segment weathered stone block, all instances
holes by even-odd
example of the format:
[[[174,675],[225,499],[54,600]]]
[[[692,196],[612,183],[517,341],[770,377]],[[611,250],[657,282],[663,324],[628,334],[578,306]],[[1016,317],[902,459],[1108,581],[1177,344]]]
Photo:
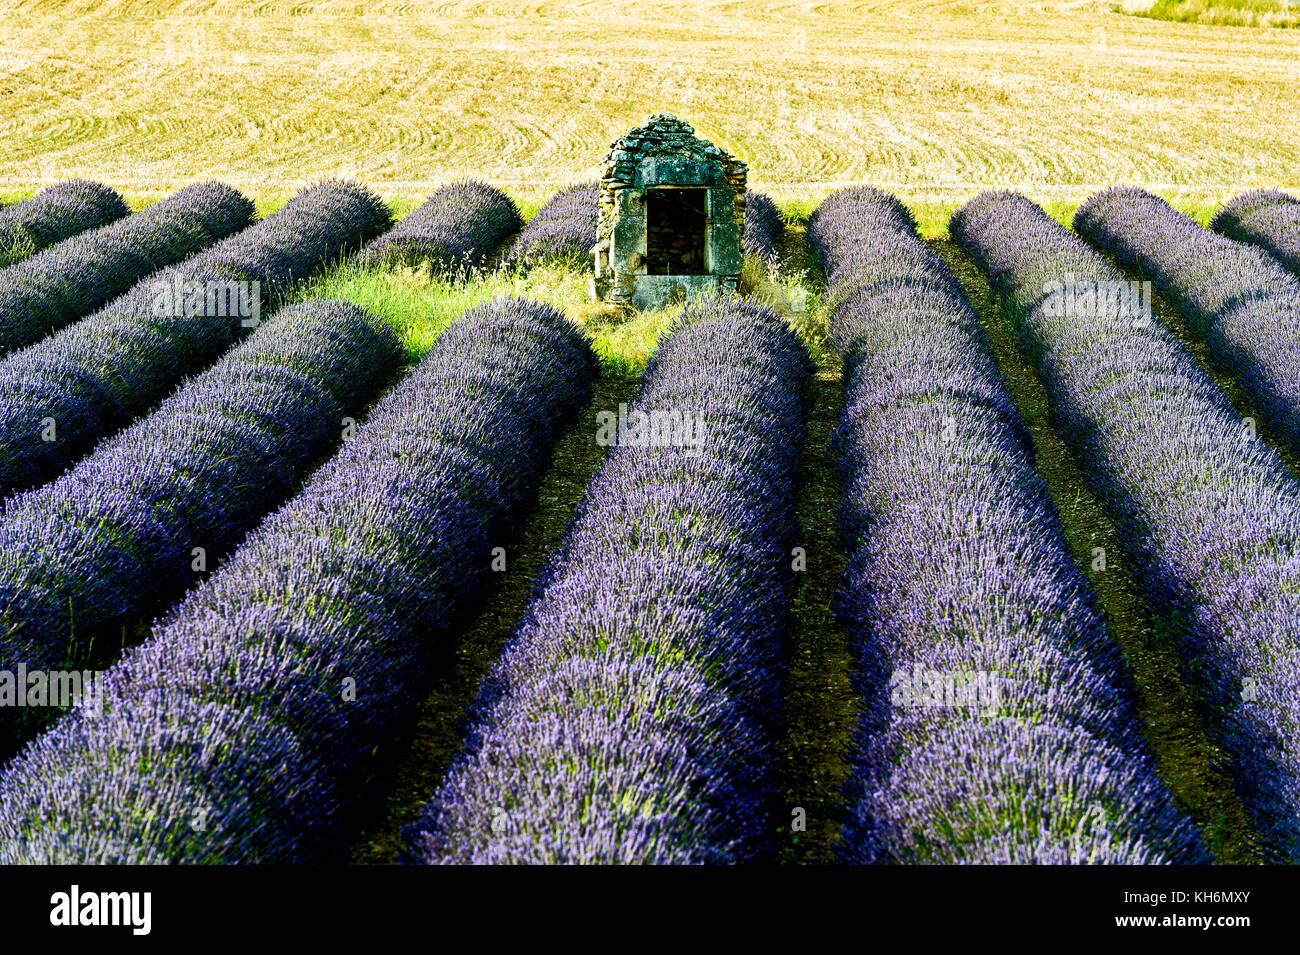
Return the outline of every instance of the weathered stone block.
[[[717,297],[720,293],[718,277],[710,274],[694,275],[638,275],[635,279],[635,286],[630,304],[639,309],[661,308],[675,303],[695,301],[704,298]]]

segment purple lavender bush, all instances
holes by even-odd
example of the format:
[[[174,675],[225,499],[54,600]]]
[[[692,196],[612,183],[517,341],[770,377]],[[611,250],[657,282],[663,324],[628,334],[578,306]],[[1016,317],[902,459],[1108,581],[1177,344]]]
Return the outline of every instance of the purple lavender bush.
[[[1209,343],[1212,360],[1242,386],[1260,412],[1275,424],[1292,449],[1300,454],[1300,278],[1288,272],[1270,254],[1255,246],[1245,245],[1208,231],[1157,196],[1132,186],[1101,191],[1080,207],[1074,221],[1076,231],[1097,246],[1115,255],[1122,264],[1143,274],[1186,315],[1195,333]]]
[[[1255,189],[1238,196],[1224,205],[1210,221],[1210,229],[1236,241],[1251,243],[1267,251],[1296,274],[1300,276],[1300,199],[1288,193],[1273,189]]]
[[[833,441],[842,493],[838,527],[850,558],[834,606],[859,656],[854,685],[864,701],[839,848],[841,860],[856,863],[1160,863],[1205,861],[1199,838],[1160,782],[1145,748],[1126,670],[1071,556],[1018,414],[1003,385],[982,327],[951,271],[917,236],[910,212],[892,195],[863,186],[832,193],[809,219],[809,241],[820,254],[839,305],[831,316],[832,339],[845,364],[845,404]]]
[[[777,206],[767,195],[748,189],[746,199],[742,246],[744,254],[758,258],[769,268],[775,268],[779,261],[778,243],[785,230],[785,223]]]
[[[136,214],[67,239],[7,269],[0,270],[0,355],[31,344],[107,303],[156,270],[176,263],[251,224],[255,210],[252,202],[228,186],[216,182],[191,185]]]
[[[438,649],[454,637],[491,576],[492,549],[509,543],[537,488],[557,434],[590,398],[595,358],[584,336],[551,306],[520,299],[497,299],[473,309],[443,332],[415,370],[378,404],[356,433],[287,505],[266,520],[219,570],[167,616],[152,636],[106,673],[102,714],[75,709],[25,749],[0,776],[0,862],[294,862],[338,860],[355,830],[355,807],[375,778],[378,748],[407,724],[429,684]]]
[[[74,665],[97,636],[115,639],[119,628],[164,605],[197,579],[195,548],[200,548],[200,571],[210,568],[270,509],[288,497],[311,465],[343,437],[346,416],[358,414],[398,367],[401,352],[393,331],[362,310],[344,302],[312,302],[287,308],[207,372],[184,385],[154,413],[113,438],[56,481],[10,498],[0,517],[0,671],[47,671]],[[27,735],[34,721],[25,721],[19,733],[13,719],[31,711],[0,707],[0,752],[8,753],[15,738]]]
[[[115,190],[92,181],[73,179],[51,186],[31,198],[0,208],[0,267],[8,266],[38,251],[86,230],[98,228],[128,216],[130,211],[126,203]]]
[[[505,258],[505,264],[511,269],[524,269],[543,263],[555,263],[577,267],[591,264],[592,248],[595,244],[600,192],[600,183],[592,181],[573,185],[557,193],[543,205],[515,239]]]
[[[367,247],[359,257],[360,263],[367,266],[399,264],[412,267],[427,260],[435,273],[453,275],[485,268],[496,249],[522,226],[522,219],[512,199],[500,189],[474,179],[449,183],[435,191],[428,200]]]
[[[275,307],[299,282],[382,232],[391,223],[386,205],[369,191],[351,182],[333,181],[309,187],[265,220],[180,263],[157,272],[100,311],[27,348],[12,353],[0,361],[0,496],[48,481],[89,451],[96,442],[149,411],[183,377],[200,371],[249,332],[245,317],[222,309],[211,315],[186,309],[158,309],[160,288],[215,288],[224,283],[243,283],[252,294],[252,283],[258,283],[261,306]]]
[[[1128,293],[1122,273],[1024,197],[1004,192],[982,194],[954,214],[950,232],[988,275],[1038,365],[1063,431],[1102,497],[1110,501],[1140,563],[1136,570],[1157,607],[1181,626],[1180,647],[1191,678],[1204,695],[1210,723],[1231,759],[1235,785],[1272,860],[1300,861],[1300,589],[1300,486],[1279,458],[1245,426],[1228,401],[1175,338]]]
[[[622,430],[606,435],[617,443],[587,489],[559,554],[537,582],[538,594],[469,714],[468,743],[422,816],[408,831],[406,861],[421,863],[683,863],[748,861],[770,851],[774,724],[777,720],[781,639],[788,610],[795,479],[804,437],[803,386],[811,365],[794,335],[770,309],[733,300],[690,307],[660,343]]]

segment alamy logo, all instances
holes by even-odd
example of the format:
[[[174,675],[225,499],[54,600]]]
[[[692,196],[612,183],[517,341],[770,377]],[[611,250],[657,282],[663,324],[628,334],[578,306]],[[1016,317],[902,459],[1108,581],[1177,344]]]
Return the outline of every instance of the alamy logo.
[[[959,707],[977,709],[989,715],[995,715],[1001,700],[1000,689],[996,674],[986,671],[946,670],[932,670],[916,667],[911,670],[895,670],[890,677],[891,703],[897,707]]]
[[[654,409],[648,413],[640,410],[631,411],[626,403],[621,403],[617,413],[607,410],[598,412],[596,441],[601,446],[619,446],[665,448],[684,448],[689,456],[699,456],[705,439],[705,422],[703,418],[681,409]]]
[[[81,892],[78,885],[73,884],[69,892],[56,892],[51,897],[50,923],[54,926],[128,926],[136,936],[148,935],[151,930],[151,892]]]
[[[1066,273],[1064,281],[1046,282],[1043,289],[1047,297],[1044,302],[1044,313],[1051,317],[1106,319],[1112,318],[1129,319],[1137,329],[1147,327],[1153,315],[1153,293],[1150,281],[1125,282],[1078,278],[1072,273]]]
[[[261,323],[261,287],[258,281],[213,280],[191,281],[182,279],[180,275],[173,275],[170,281],[161,280],[151,283],[150,290],[153,297],[152,312],[155,317],[238,317],[244,327],[255,328]]]
[[[98,671],[57,671],[29,670],[21,662],[16,670],[0,670],[0,707],[38,707],[68,708],[77,706],[90,715],[100,715],[103,697]]]

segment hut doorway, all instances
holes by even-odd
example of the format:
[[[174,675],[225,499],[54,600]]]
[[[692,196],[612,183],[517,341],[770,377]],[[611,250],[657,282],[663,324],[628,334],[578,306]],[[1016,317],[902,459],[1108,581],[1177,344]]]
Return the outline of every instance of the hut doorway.
[[[647,273],[651,275],[689,275],[707,273],[707,236],[708,230],[707,189],[658,187],[646,190],[646,251]]]

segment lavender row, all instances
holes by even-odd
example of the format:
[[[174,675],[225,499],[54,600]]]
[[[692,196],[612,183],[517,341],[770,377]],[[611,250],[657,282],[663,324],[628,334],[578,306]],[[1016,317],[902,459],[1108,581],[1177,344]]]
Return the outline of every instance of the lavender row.
[[[354,183],[334,181],[307,188],[270,217],[182,263],[161,270],[100,311],[38,343],[0,360],[0,496],[48,481],[89,451],[95,443],[151,409],[182,377],[200,371],[254,328],[263,307],[277,303],[296,283],[382,232],[390,222],[388,210],[377,197]]]
[[[520,228],[523,221],[512,199],[501,190],[478,181],[464,180],[443,186],[393,228],[366,248],[360,259],[363,264],[398,264],[413,266],[428,260],[436,273],[455,274],[480,269],[486,266],[497,247]]]
[[[217,561],[267,512],[289,496],[311,466],[346,434],[351,416],[359,413],[399,366],[400,350],[394,333],[362,310],[343,302],[313,302],[289,307],[204,374],[187,383],[152,414],[110,440],[57,481],[9,499],[0,517],[0,635],[0,671],[51,671],[79,661],[91,642],[164,606]],[[5,730],[12,730],[20,709],[0,708]],[[0,732],[0,743],[27,734]]]
[[[1267,251],[1296,274],[1300,276],[1300,198],[1279,190],[1271,189],[1256,189],[1240,195],[1223,206],[1210,221],[1210,228],[1219,233],[1240,242],[1249,242]]]
[[[408,861],[428,863],[669,863],[738,862],[762,857],[770,848],[774,721],[778,711],[779,647],[788,609],[795,478],[804,434],[802,387],[811,366],[798,341],[773,311],[732,301],[691,307],[658,347],[625,423],[603,422],[607,439],[617,443],[584,494],[560,554],[538,582],[539,593],[471,711],[468,746],[408,836]]]
[[[491,575],[492,549],[507,544],[533,497],[557,433],[590,398],[595,359],[586,341],[562,315],[545,304],[500,298],[472,310],[445,331],[413,372],[380,402],[352,440],[285,507],[269,518],[216,574],[191,594],[146,641],[106,674],[102,714],[75,711],[27,748],[0,778],[0,862],[303,862],[340,856],[357,820],[353,811],[376,771],[376,749],[406,724],[427,685],[434,649],[452,637]]]
[[[1293,449],[1300,453],[1300,281],[1263,250],[1209,232],[1159,197],[1133,186],[1100,191],[1081,206],[1073,221],[1077,232],[1153,282],[1188,317],[1197,333],[1208,342],[1214,361],[1239,382],[1259,410],[1280,429]]]
[[[758,258],[771,269],[779,263],[779,252],[778,243],[785,230],[785,223],[777,206],[767,195],[748,189],[745,199],[745,211],[743,241],[743,253]]]
[[[1023,334],[1024,347],[1035,355],[1064,432],[1103,497],[1111,501],[1141,563],[1137,571],[1163,613],[1183,622],[1182,651],[1207,700],[1213,723],[1232,758],[1236,786],[1273,858],[1300,860],[1300,581],[1300,487],[1274,453],[1258,439],[1172,334],[1144,312],[1119,271],[1021,195],[991,192],[973,200],[952,218],[951,233],[985,270]]]
[[[96,182],[75,179],[59,183],[42,191],[32,198],[0,208],[0,267],[8,266],[38,251],[86,230],[98,228],[128,216],[129,208],[117,192]]]
[[[596,235],[600,190],[599,183],[593,181],[574,185],[557,193],[541,207],[515,240],[505,259],[505,264],[512,268],[520,269],[543,263],[558,263],[576,267],[589,263]]]
[[[845,403],[833,443],[842,492],[838,526],[850,558],[834,605],[860,660],[854,683],[864,702],[839,849],[842,860],[859,863],[1158,863],[1204,861],[1198,837],[1156,776],[1142,738],[1122,660],[1072,559],[1017,412],[1003,385],[982,327],[948,268],[917,236],[911,214],[895,197],[877,190],[855,187],[831,194],[810,218],[809,239],[821,252],[842,300],[830,319],[833,343],[845,361]]]
[[[255,213],[253,202],[221,183],[202,183],[189,186],[136,214],[63,241],[7,269],[0,270],[0,354],[31,344],[71,322],[101,307],[156,270],[175,263],[250,225]]]
[[[828,292],[833,302],[840,302],[866,284],[878,285],[892,281],[901,284],[921,282],[961,295],[960,286],[947,270],[934,271],[934,256],[924,245],[914,241],[900,242],[896,230],[863,230],[861,224],[864,218],[871,221],[883,215],[882,206],[895,211],[890,216],[901,215],[911,224],[910,213],[889,195],[868,187],[844,188],[834,194],[834,202],[824,201],[809,217],[807,231],[809,245],[819,258],[827,280]]]

